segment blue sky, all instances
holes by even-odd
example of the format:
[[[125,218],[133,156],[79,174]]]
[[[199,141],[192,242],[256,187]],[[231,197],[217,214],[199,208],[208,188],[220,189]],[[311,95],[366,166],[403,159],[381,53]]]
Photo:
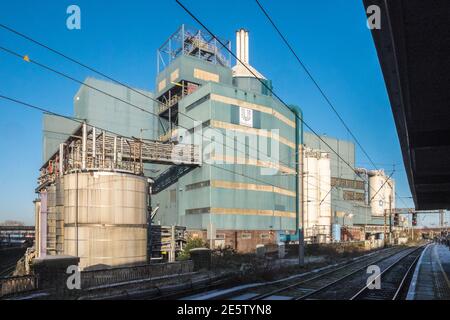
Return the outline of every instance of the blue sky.
[[[261,1],[334,104],[378,167],[391,171],[394,163],[396,167],[397,194],[403,198],[410,195],[392,114],[374,45],[369,31],[366,27],[364,9],[361,0],[273,1]],[[153,90],[156,71],[156,50],[181,23],[196,24],[174,1],[112,1],[50,0],[44,1],[2,1],[0,5],[0,22],[18,30],[99,70],[132,86]],[[234,30],[243,27],[250,31],[250,63],[273,82],[275,92],[287,102],[299,105],[303,110],[305,119],[317,132],[349,140],[350,136],[276,34],[253,0],[210,1],[192,0],[184,2],[210,29],[223,38],[234,40]],[[0,168],[0,220],[16,219],[33,224],[33,201],[37,175],[41,162],[42,136],[42,115],[38,112],[32,112],[12,103],[0,101],[0,125],[2,129]],[[68,115],[72,115],[72,99],[78,88],[77,84],[29,64],[0,51],[0,93]],[[18,37],[0,29],[0,45],[21,53],[81,79],[93,74]],[[81,7],[81,30],[69,30],[66,26],[66,9],[71,3]],[[371,167],[359,148],[356,161],[359,166]],[[397,200],[398,206],[412,206],[412,200]]]

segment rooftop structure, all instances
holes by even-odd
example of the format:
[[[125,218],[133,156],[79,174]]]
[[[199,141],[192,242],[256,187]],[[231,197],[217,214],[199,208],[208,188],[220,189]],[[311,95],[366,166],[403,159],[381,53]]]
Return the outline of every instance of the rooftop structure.
[[[236,54],[237,58],[236,65],[232,68],[234,77],[246,77],[262,79],[267,79],[253,67],[250,65],[249,58],[249,33],[246,29],[241,29],[236,31]]]
[[[224,67],[231,67],[231,53],[225,48],[231,49],[231,42],[226,40],[219,41],[208,33],[190,26],[183,24],[169,37],[157,51],[157,72],[159,73],[172,63],[172,61],[182,55],[194,57],[204,60],[211,63],[220,65]],[[220,42],[224,43],[225,47]]]

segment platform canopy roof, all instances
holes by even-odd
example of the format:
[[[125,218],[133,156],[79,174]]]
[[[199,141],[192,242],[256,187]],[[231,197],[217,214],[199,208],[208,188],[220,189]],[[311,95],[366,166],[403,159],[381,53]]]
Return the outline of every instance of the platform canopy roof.
[[[421,0],[363,0],[365,8],[376,4],[381,10],[381,30],[373,29],[372,33],[386,85],[401,146],[405,167],[416,208],[420,210],[450,209],[450,1],[446,0],[425,1]]]

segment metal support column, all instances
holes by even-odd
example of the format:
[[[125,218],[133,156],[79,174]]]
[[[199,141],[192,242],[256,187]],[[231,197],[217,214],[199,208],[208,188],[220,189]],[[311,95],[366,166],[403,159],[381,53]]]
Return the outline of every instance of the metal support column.
[[[64,173],[64,143],[61,143],[59,147],[59,173],[60,177],[62,177]]]
[[[116,168],[117,158],[117,137],[114,137],[113,150],[113,165],[114,169]]]
[[[387,211],[388,210],[384,209],[384,221],[383,234],[384,240],[383,238],[384,244],[384,246],[386,246],[387,240]]]
[[[85,170],[86,168],[86,162],[87,144],[87,127],[86,122],[83,122],[82,129],[82,168],[80,169]]]
[[[93,127],[92,136],[92,145],[93,143],[92,149],[93,165],[95,167],[97,166],[96,161],[96,129],[97,128]]]
[[[389,244],[392,244],[392,197],[390,194],[389,199]]]
[[[304,203],[303,180],[303,146],[300,142],[300,125],[299,116],[300,115],[296,114],[296,148],[295,152],[296,156],[296,195],[296,230],[299,234],[299,246],[298,250],[299,258],[298,256],[300,266],[304,266],[305,263],[304,258],[305,254],[304,231]],[[301,210],[299,203],[301,200]],[[300,179],[302,183],[300,187]]]

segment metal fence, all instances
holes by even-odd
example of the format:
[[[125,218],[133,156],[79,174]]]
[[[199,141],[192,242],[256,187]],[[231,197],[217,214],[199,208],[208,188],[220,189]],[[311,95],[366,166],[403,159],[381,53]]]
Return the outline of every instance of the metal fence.
[[[135,280],[151,280],[160,277],[186,274],[193,271],[193,261],[180,261],[182,262],[168,263],[151,264],[136,266],[115,268],[98,270],[84,271],[81,272],[81,285],[82,289],[86,289],[110,285],[123,283]],[[9,297],[38,289],[43,289],[38,287],[38,275],[27,275],[25,276],[16,276],[0,278],[0,299]]]
[[[193,271],[193,265],[192,261],[181,261],[183,262],[151,264],[129,267],[123,267],[99,270],[85,271],[81,271],[81,288],[86,289],[101,286],[103,286],[136,280],[142,280],[146,279],[150,280],[157,277],[178,274],[188,273]]]
[[[34,290],[38,288],[38,281],[36,276],[32,275],[27,275],[25,276],[17,276],[0,278],[0,298],[6,297],[25,292]]]

